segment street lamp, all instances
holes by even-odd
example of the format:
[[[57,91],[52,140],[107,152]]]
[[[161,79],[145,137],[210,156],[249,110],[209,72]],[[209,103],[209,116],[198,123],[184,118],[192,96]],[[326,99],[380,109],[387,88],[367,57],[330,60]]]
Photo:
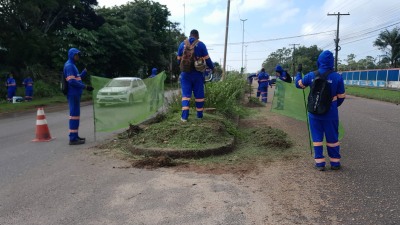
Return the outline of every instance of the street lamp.
[[[246,19],[239,19],[243,22],[242,37],[242,58],[241,62],[242,60],[241,69],[241,73],[243,73],[243,68],[244,70],[243,65],[243,59],[244,45],[244,22],[248,20]]]

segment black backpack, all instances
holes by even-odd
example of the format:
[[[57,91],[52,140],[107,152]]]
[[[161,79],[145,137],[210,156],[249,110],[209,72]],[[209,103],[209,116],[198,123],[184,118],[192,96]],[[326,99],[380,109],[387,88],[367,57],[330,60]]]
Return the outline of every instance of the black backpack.
[[[63,72],[61,75],[60,87],[61,91],[64,95],[67,95],[68,93],[68,83],[65,78]]]
[[[292,78],[290,74],[286,71],[285,70],[286,74],[286,78],[285,82],[290,83],[292,83]]]
[[[318,71],[314,71],[315,77],[315,78],[311,86],[310,92],[308,98],[308,102],[307,106],[308,112],[313,113],[311,114],[321,115],[326,114],[330,109],[332,101],[333,98],[332,98],[330,90],[330,86],[328,85],[327,78],[329,74],[333,72],[334,71],[329,70],[328,71],[321,75],[320,75]]]

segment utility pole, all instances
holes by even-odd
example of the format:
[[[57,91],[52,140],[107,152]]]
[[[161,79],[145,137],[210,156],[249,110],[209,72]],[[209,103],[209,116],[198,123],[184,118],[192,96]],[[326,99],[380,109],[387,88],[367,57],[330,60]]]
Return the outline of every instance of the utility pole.
[[[248,20],[246,19],[239,19],[243,22],[242,33],[242,59],[241,70],[241,74],[243,74],[244,67],[243,66],[243,60],[244,44],[244,22]]]
[[[247,71],[247,49],[248,45],[245,45],[245,63],[244,67]]]
[[[185,16],[186,18],[185,13],[186,15],[185,10],[185,1],[183,5],[184,11],[184,33],[186,37],[186,21]]]
[[[326,15],[331,16],[337,16],[337,30],[336,39],[334,40],[335,42],[336,47],[335,50],[335,71],[337,71],[338,59],[338,51],[341,49],[339,45],[339,30],[340,16],[345,15],[350,15],[349,13],[345,14],[341,14],[340,12],[336,13],[331,14],[329,13]]]
[[[292,46],[293,46],[292,61],[293,70],[291,71],[293,71],[292,76],[295,76],[295,55],[296,45],[301,45],[299,44],[288,44]]]
[[[226,61],[228,38],[229,22],[230,6],[230,0],[228,0],[227,3],[227,9],[226,26],[225,38],[224,51],[224,58],[223,71],[222,75],[221,80],[224,80],[226,73]]]

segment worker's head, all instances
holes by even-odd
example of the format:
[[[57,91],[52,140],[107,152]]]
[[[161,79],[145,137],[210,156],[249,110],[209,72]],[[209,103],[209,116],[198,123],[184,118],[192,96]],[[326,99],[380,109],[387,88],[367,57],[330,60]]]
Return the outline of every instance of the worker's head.
[[[263,68],[262,67],[261,72],[265,72],[265,68]]]
[[[325,50],[320,54],[318,58],[317,65],[319,69],[323,69],[332,70],[334,66],[334,60],[333,53],[328,50]]]
[[[277,77],[278,76],[280,76],[284,70],[283,69],[279,64],[278,64],[275,69]]]
[[[190,36],[191,37],[192,37],[196,39],[199,39],[199,32],[197,30],[193,29],[192,31],[191,29]]]
[[[157,68],[152,68],[152,75],[157,75]]]
[[[79,50],[75,48],[71,48],[70,50],[69,48],[68,55],[68,59],[70,60],[74,60],[72,61],[77,62],[79,60],[80,56],[80,52]]]

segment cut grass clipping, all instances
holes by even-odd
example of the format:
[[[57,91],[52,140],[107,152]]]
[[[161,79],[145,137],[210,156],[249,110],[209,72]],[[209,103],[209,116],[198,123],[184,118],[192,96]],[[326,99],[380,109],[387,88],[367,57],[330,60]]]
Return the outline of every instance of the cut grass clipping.
[[[175,149],[186,150],[184,149],[197,150],[219,147],[230,142],[236,131],[233,124],[222,117],[217,115],[205,115],[203,119],[196,119],[194,118],[185,123],[180,122],[180,114],[173,114],[167,116],[163,121],[151,124],[139,130],[137,128],[131,131],[131,129],[121,134],[119,138],[125,138],[129,137],[129,144],[139,148],[156,148]]]

